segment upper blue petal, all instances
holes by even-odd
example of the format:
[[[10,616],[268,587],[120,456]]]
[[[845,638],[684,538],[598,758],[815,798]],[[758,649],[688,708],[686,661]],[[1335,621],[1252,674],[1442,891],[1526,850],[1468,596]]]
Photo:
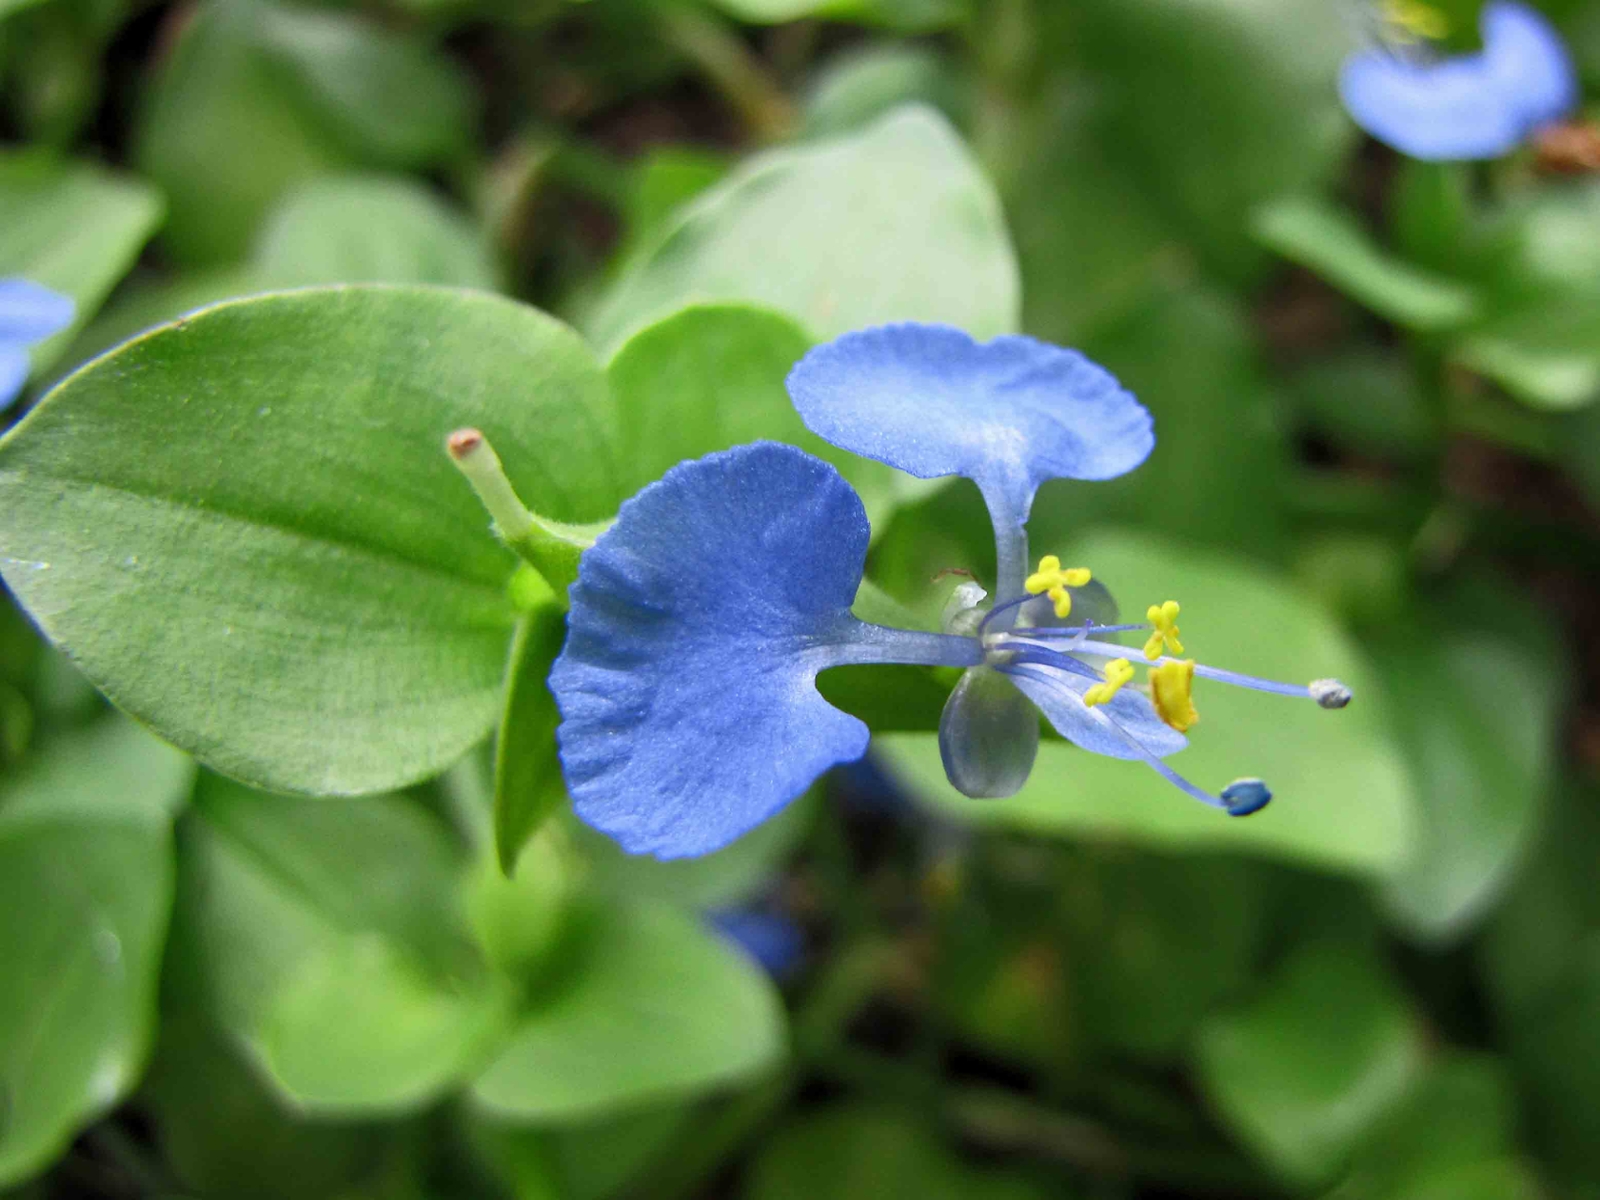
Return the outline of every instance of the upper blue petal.
[[[5,412],[21,393],[31,371],[31,360],[27,350],[22,344],[0,342],[0,413]]]
[[[1137,467],[1151,452],[1154,442],[1150,413],[1107,372],[1078,353],[1019,336],[1003,336],[982,344],[954,327],[906,323],[853,332],[812,350],[796,365],[788,379],[789,392],[806,425],[830,443],[924,478],[962,474],[986,488],[1025,494],[1028,501],[1041,483],[1051,478],[1109,479]]]
[[[1082,702],[1082,695],[1095,681],[1044,666],[1032,665],[1019,668],[1002,668],[1020,690],[1032,700],[1060,735],[1082,748],[1098,754],[1121,759],[1140,759],[1142,754],[1095,715],[1097,711],[1110,719],[1149,754],[1161,758],[1186,748],[1188,739],[1162,722],[1148,698],[1141,693],[1126,687],[1098,710],[1092,710]]]
[[[1507,154],[1539,127],[1566,114],[1577,102],[1577,84],[1572,64],[1560,38],[1544,17],[1524,5],[1501,0],[1483,9],[1483,52],[1436,62],[1415,62],[1377,48],[1351,56],[1341,71],[1340,90],[1345,107],[1360,126],[1375,137],[1415,158],[1436,161],[1487,159]]]
[[[861,578],[870,531],[860,500],[833,467],[793,447],[761,442],[679,465],[623,505],[616,523],[584,556],[571,596],[568,641],[549,678],[563,720],[557,738],[577,815],[633,852],[672,858],[705,854],[727,845],[783,807],[831,765],[860,758],[869,743],[866,725],[828,705],[815,690],[815,674],[833,661],[829,650],[858,626],[849,611]]]
[[[25,278],[13,277],[0,279],[0,341],[24,345],[30,345],[54,334],[67,327],[73,319],[76,305],[72,299]]]

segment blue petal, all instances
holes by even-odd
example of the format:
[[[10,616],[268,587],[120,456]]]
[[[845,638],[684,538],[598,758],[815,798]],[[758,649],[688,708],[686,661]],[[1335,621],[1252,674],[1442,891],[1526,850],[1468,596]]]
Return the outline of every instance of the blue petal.
[[[1101,480],[1121,475],[1142,463],[1154,446],[1150,414],[1108,373],[1078,353],[1019,336],[1005,336],[980,344],[959,329],[941,325],[895,324],[851,333],[810,351],[788,376],[789,393],[807,426],[830,443],[924,478],[962,474],[986,488],[1025,489],[1028,501],[1040,483],[1053,478]]]
[[[1538,127],[1564,115],[1576,103],[1576,83],[1571,63],[1558,35],[1543,17],[1521,4],[1501,2],[1488,5],[1483,14],[1484,52],[1434,63],[1414,62],[1383,50],[1369,50],[1349,58],[1341,72],[1340,89],[1345,106],[1357,124],[1378,139],[1415,158],[1438,162],[1495,158],[1511,151]]]
[[[1188,739],[1162,722],[1147,697],[1126,687],[1108,703],[1092,710],[1082,702],[1082,695],[1095,681],[1037,664],[1004,669],[1019,689],[1028,696],[1063,737],[1086,750],[1118,759],[1140,759],[1150,755],[1160,759],[1186,748]],[[1101,719],[1106,717],[1143,748],[1143,754]]]
[[[70,325],[76,309],[72,299],[22,277],[0,278],[0,339],[26,346],[49,337]]]
[[[739,947],[773,976],[780,977],[792,971],[799,963],[804,951],[804,938],[800,927],[789,917],[745,909],[716,910],[707,914],[709,922],[719,933]]]
[[[1520,3],[1500,2],[1488,5],[1483,12],[1482,23],[1486,69],[1492,86],[1509,102],[1520,121],[1524,137],[1541,126],[1563,118],[1576,107],[1580,96],[1574,67],[1559,34],[1542,14]]]
[[[633,852],[672,858],[705,854],[729,844],[793,799],[831,765],[860,758],[869,743],[866,725],[828,705],[815,690],[815,674],[839,659],[834,650],[860,628],[849,611],[861,577],[870,530],[859,498],[833,467],[792,447],[762,442],[680,465],[623,505],[616,524],[584,556],[571,595],[568,641],[549,678],[563,720],[557,735],[577,815]]]
[[[30,357],[26,348],[20,344],[0,342],[0,413],[5,412],[17,399],[26,383],[31,371]]]

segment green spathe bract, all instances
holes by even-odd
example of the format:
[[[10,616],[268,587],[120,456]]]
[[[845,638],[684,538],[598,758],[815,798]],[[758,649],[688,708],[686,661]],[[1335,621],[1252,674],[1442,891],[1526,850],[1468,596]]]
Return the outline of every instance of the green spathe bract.
[[[436,774],[489,731],[499,710],[507,644],[516,618],[505,589],[515,563],[441,450],[445,434],[461,425],[482,425],[503,448],[515,485],[532,506],[559,521],[608,517],[620,499],[609,462],[613,436],[605,380],[587,347],[561,323],[517,303],[479,293],[414,286],[313,289],[218,305],[131,342],[69,378],[0,445],[0,573],[38,622],[115,701],[222,772],[275,790],[333,794],[373,792]]]

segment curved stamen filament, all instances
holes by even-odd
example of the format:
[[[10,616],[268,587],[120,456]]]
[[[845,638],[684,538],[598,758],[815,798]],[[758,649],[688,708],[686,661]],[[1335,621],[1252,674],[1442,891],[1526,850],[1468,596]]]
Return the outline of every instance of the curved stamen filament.
[[[1265,807],[1271,798],[1271,792],[1258,780],[1239,780],[1224,789],[1224,796],[1214,796],[1178,773],[1146,748],[1135,738],[1104,712],[1094,708],[1086,708],[1093,719],[1097,720],[1137,753],[1141,759],[1168,781],[1188,795],[1204,804],[1236,816],[1249,815]],[[1225,797],[1230,790],[1238,793],[1233,799]]]
[[[1319,680],[1310,685],[1291,684],[1247,675],[1223,669],[1197,664],[1194,671],[1197,676],[1243,688],[1298,698],[1313,699],[1325,707],[1342,707],[1349,699],[1349,689],[1333,680]],[[1112,658],[1126,656],[1127,648],[1117,644],[1086,640],[1073,647],[1074,652]],[[1153,666],[1179,661],[1170,657],[1162,657]]]

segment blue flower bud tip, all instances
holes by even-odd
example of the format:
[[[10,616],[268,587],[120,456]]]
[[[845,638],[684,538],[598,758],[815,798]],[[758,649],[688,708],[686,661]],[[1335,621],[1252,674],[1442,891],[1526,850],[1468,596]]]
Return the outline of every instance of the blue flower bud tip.
[[[1251,816],[1268,806],[1273,795],[1261,779],[1246,778],[1235,781],[1222,790],[1220,794],[1230,816],[1239,817]]]

